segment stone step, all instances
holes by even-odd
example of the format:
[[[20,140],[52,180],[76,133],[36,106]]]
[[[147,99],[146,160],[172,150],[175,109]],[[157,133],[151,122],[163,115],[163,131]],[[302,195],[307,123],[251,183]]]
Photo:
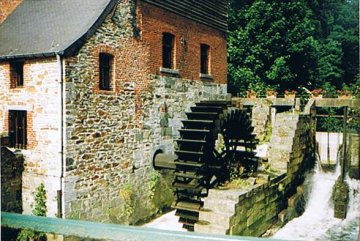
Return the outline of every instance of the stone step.
[[[233,215],[231,215],[227,213],[223,213],[207,212],[200,212],[199,216],[199,220],[205,222],[207,222],[213,225],[216,225],[221,226],[228,229],[229,227],[230,229],[230,220]]]
[[[216,225],[206,224],[202,224],[200,221],[199,223],[195,223],[194,229],[196,233],[197,232],[209,234],[222,234],[224,235],[228,233],[228,228]]]
[[[235,211],[235,206],[237,203],[237,201],[230,200],[226,200],[212,199],[207,198],[204,202],[204,209],[216,212],[234,213]]]
[[[209,189],[208,198],[211,199],[216,199],[221,200],[225,199],[228,200],[237,201],[239,200],[239,196],[245,193],[245,191],[233,190],[225,190],[213,189]]]
[[[269,146],[269,153],[270,151],[270,150],[275,151],[275,150],[278,151],[280,150],[283,151],[291,152],[293,148],[292,144],[290,142],[290,145],[283,143],[282,144],[278,143],[274,142],[276,143],[271,142]]]

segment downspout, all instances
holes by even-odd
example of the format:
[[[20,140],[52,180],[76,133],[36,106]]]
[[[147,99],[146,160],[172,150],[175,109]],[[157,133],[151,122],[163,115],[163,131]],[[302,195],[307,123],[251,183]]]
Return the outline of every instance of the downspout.
[[[64,101],[64,83],[63,72],[64,74],[63,68],[64,66],[62,57],[58,54],[56,54],[56,57],[59,68],[59,73],[60,95],[60,146],[60,164],[61,168],[60,175],[60,188],[57,192],[57,217],[59,218],[63,218],[63,202],[64,204],[63,197],[64,199],[63,190],[64,168],[65,167],[64,163],[65,159],[64,150]]]

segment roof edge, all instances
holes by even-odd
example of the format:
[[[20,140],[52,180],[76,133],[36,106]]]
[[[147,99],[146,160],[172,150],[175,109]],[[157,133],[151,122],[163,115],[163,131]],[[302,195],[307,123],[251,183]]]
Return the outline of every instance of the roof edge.
[[[26,54],[10,55],[6,55],[0,56],[0,61],[5,61],[10,60],[21,59],[38,58],[53,57],[60,53],[58,52],[49,52],[45,53],[36,53]]]
[[[84,43],[93,35],[105,20],[106,18],[111,12],[118,2],[118,0],[111,0],[103,11],[98,18],[94,23],[85,33],[63,50],[59,51],[59,55],[61,55],[65,57],[72,56],[77,50],[81,48]]]

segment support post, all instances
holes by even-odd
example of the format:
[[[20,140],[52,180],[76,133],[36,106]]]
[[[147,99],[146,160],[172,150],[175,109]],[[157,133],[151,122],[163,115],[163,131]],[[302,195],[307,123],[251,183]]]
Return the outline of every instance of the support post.
[[[341,174],[337,181],[336,181],[333,195],[334,199],[334,217],[336,218],[345,219],[347,215],[347,207],[349,200],[349,187],[345,180],[346,170],[346,166],[347,138],[346,140],[347,132],[347,119],[348,107],[346,106],[345,105],[344,110],[343,137],[343,148],[341,162]]]
[[[330,163],[330,145],[329,141],[330,142],[329,127],[327,129],[327,161],[329,165]],[[330,119],[331,117],[330,108],[328,108],[328,118]]]
[[[344,108],[343,129],[343,146],[341,162],[341,179],[343,182],[346,174],[346,167],[347,159],[346,161],[347,145],[347,120],[348,108],[346,105]]]

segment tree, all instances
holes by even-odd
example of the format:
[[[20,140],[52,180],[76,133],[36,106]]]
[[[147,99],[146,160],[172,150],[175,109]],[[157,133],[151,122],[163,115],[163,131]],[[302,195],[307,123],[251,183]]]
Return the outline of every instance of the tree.
[[[228,46],[229,78],[229,93],[241,93],[250,88],[262,92],[270,86],[281,91],[288,89],[295,89],[302,86],[312,89],[330,85],[340,89],[343,83],[354,83],[359,72],[358,49],[358,1],[352,0],[281,0],[277,1],[263,0],[251,0],[245,1],[229,0],[229,27]]]

